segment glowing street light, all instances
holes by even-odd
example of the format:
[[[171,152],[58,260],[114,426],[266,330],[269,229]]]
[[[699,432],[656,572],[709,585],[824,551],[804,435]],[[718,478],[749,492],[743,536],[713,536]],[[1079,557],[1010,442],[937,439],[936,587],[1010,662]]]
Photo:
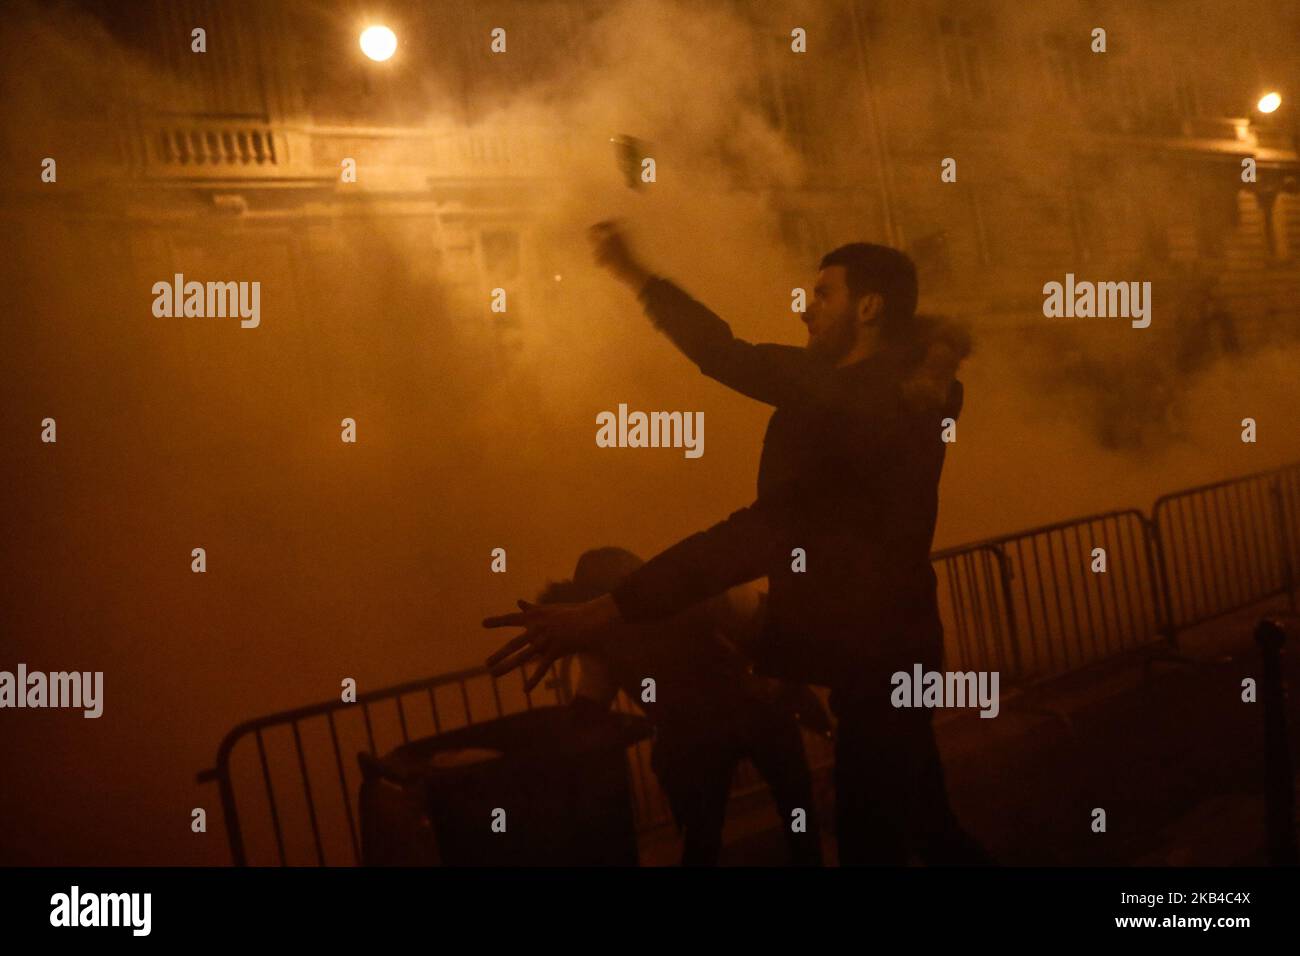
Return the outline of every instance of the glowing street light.
[[[1281,103],[1281,97],[1279,93],[1275,92],[1269,92],[1260,99],[1257,104],[1258,111],[1265,114],[1272,113],[1277,110]]]
[[[371,59],[377,61],[385,61],[391,58],[395,52],[397,45],[397,39],[393,31],[386,26],[376,25],[367,28],[360,34],[360,46],[364,54]]]

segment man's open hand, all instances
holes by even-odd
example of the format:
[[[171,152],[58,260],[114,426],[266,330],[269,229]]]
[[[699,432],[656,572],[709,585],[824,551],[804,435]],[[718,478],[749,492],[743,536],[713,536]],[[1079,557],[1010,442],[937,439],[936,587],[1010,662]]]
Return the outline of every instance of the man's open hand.
[[[650,277],[650,273],[639,263],[631,251],[620,224],[613,221],[602,221],[589,228],[589,237],[592,243],[594,257],[597,264],[607,269],[619,279],[638,291]]]
[[[525,632],[507,643],[487,659],[486,663],[493,676],[500,676],[539,657],[541,662],[525,684],[525,691],[532,691],[556,660],[594,646],[608,627],[620,620],[617,606],[608,594],[587,602],[534,605],[522,600],[517,601],[521,612],[485,618],[483,627],[525,627]]]

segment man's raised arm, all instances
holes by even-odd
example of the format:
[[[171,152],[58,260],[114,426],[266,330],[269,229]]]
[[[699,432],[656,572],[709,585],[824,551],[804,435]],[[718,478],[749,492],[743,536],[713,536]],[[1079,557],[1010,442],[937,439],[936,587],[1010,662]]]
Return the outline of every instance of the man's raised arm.
[[[591,236],[597,261],[633,290],[654,324],[708,376],[752,398],[774,405],[809,396],[825,384],[825,369],[819,368],[804,348],[772,344],[754,344],[736,338],[727,323],[672,282],[649,272],[634,258],[616,224],[605,222],[592,227]]]

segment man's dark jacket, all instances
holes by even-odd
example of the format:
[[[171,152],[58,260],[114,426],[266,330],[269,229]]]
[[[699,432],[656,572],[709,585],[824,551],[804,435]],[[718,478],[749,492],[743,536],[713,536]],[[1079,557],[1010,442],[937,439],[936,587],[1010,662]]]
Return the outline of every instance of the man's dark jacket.
[[[654,276],[638,295],[649,317],[703,373],[752,398],[776,406],[765,435],[758,476],[758,500],[704,531],[691,535],[644,564],[610,593],[626,622],[661,619],[736,584],[765,576],[769,579],[768,611],[763,633],[753,650],[760,673],[829,687],[921,664],[939,668],[943,642],[936,601],[936,580],[928,559],[937,515],[939,481],[944,457],[943,418],[957,418],[962,402],[961,383],[949,379],[932,402],[915,396],[916,346],[889,348],[843,369],[803,348],[736,340],[727,323],[668,280]],[[793,571],[797,548],[806,556],[806,571]]]

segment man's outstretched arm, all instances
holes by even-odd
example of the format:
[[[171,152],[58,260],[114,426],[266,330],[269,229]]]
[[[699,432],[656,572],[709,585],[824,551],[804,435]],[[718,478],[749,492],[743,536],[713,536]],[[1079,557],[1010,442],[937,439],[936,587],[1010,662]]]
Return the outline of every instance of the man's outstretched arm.
[[[735,585],[764,575],[789,553],[791,517],[808,517],[792,493],[762,498],[710,528],[678,542],[630,574],[614,591],[590,601],[573,604],[533,605],[520,599],[520,612],[484,618],[484,627],[523,627],[525,632],[509,641],[486,660],[491,673],[497,676],[536,660],[536,669],[524,684],[529,691],[536,686],[555,659],[595,647],[613,624],[662,619]],[[844,515],[861,504],[859,495],[852,499],[820,501],[828,515]]]
[[[788,551],[789,535],[784,532],[791,514],[790,505],[782,499],[770,498],[733,512],[728,518],[671,546],[627,576],[610,594],[622,620],[633,623],[664,618],[737,585],[764,576]]]
[[[528,691],[537,685],[553,662],[566,655],[580,653],[598,645],[616,623],[661,619],[738,584],[765,575],[787,536],[779,532],[788,506],[770,498],[735,512],[725,520],[674,545],[629,575],[615,591],[582,603],[535,605],[523,600],[517,601],[520,612],[484,618],[484,627],[523,627],[525,632],[509,641],[486,659],[491,674],[501,676],[518,666],[537,661],[533,674],[524,681]]]
[[[729,324],[670,281],[652,274],[633,256],[616,224],[599,222],[590,232],[597,261],[633,290],[654,324],[707,375],[747,396],[775,405],[811,396],[826,383],[826,372],[805,349],[783,345],[750,343],[734,337]]]

